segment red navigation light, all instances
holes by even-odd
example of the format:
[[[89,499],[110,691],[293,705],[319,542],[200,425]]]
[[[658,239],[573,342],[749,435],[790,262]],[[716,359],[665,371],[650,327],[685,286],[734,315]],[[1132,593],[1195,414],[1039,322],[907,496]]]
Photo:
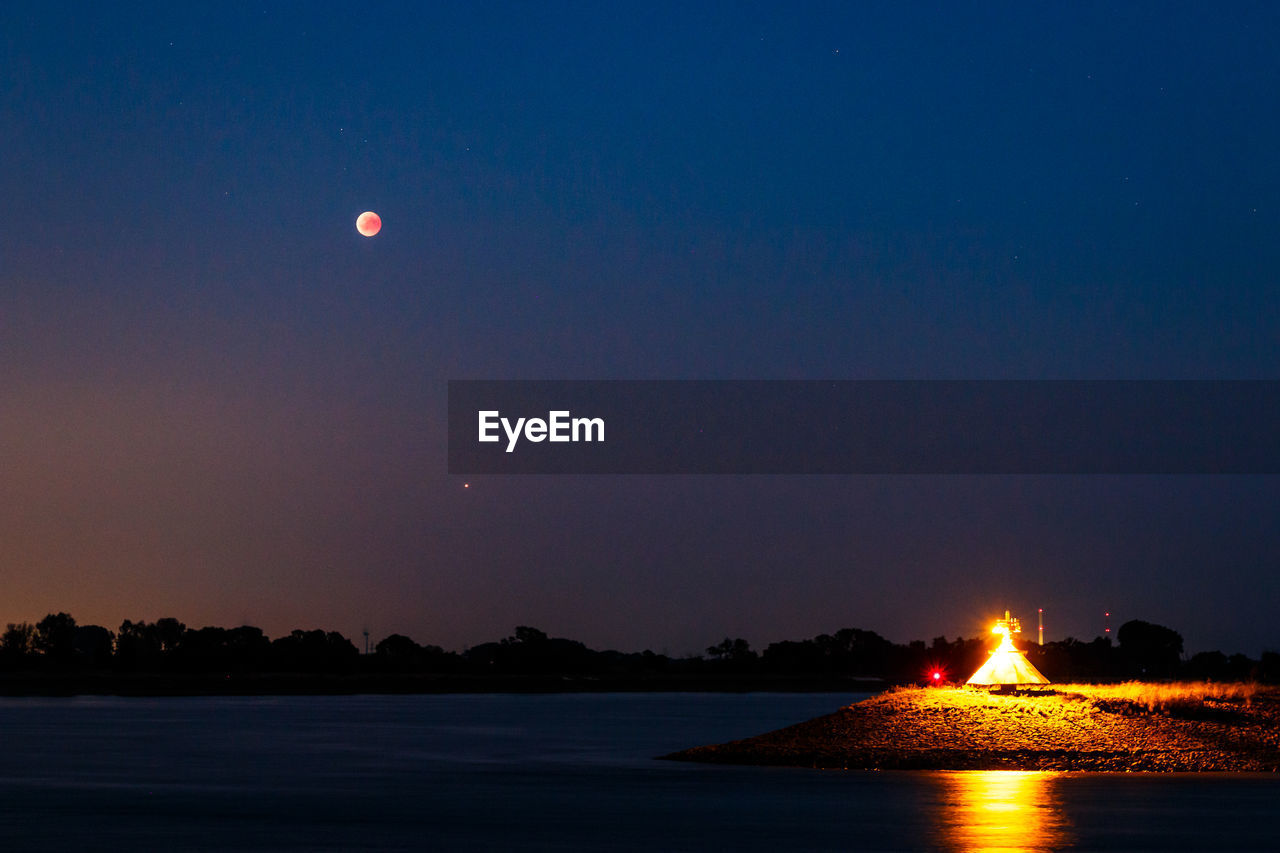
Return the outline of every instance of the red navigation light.
[[[926,661],[925,665],[920,672],[919,683],[925,685],[941,686],[947,683],[948,679],[948,671],[946,665],[936,660]]]

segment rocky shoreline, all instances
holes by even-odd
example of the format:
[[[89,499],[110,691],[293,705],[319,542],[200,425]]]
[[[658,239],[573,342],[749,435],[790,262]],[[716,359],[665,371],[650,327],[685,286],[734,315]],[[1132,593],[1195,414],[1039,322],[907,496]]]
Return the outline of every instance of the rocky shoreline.
[[[1196,696],[1195,690],[1171,701],[1147,702],[1138,691],[1118,698],[1105,688],[1073,685],[1036,694],[995,695],[967,688],[899,688],[840,709],[831,714],[754,737],[718,745],[700,746],[662,757],[671,760],[844,769],[1035,770],[1127,772],[1280,771],[1280,691],[1270,687]]]

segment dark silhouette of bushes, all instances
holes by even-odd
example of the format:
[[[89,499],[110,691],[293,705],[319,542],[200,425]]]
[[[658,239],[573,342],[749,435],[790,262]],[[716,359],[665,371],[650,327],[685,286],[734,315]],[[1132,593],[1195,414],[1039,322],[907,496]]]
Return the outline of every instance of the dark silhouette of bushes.
[[[72,633],[73,655],[77,664],[91,668],[105,667],[111,663],[114,651],[114,642],[115,636],[110,630],[98,625],[75,626]]]
[[[1183,649],[1183,638],[1175,631],[1166,627],[1139,620],[1133,620],[1122,624],[1117,634],[1128,676],[1139,679],[1154,678],[1161,679],[1174,677],[1179,671]]]
[[[378,643],[373,651],[379,671],[399,673],[456,671],[459,656],[433,645],[421,646],[408,637],[398,634],[392,634]]]
[[[728,664],[735,665],[739,668],[752,668],[759,658],[758,654],[750,649],[749,642],[742,638],[732,639],[726,637],[722,642],[707,649],[707,655],[714,660]]]
[[[359,651],[353,643],[338,632],[293,630],[290,635],[273,640],[270,645],[270,658],[276,671],[287,672],[322,672],[343,673],[355,670],[360,657]]]
[[[1068,636],[1065,640],[1046,643],[1042,646],[1031,645],[1027,651],[1028,659],[1053,682],[1105,681],[1116,680],[1124,676],[1124,669],[1117,651],[1109,638],[1099,637],[1087,643]]]
[[[513,635],[502,640],[473,647],[463,653],[463,658],[483,671],[509,674],[518,673],[545,674],[557,673],[576,674],[597,671],[602,667],[601,653],[589,649],[581,642],[560,638],[552,638],[540,630],[526,626],[518,626]]]
[[[35,630],[33,625],[24,622],[15,624],[9,623],[0,638],[0,664],[10,668],[19,667],[26,663],[35,652],[34,640]]]
[[[396,633],[383,638],[367,656],[340,632],[299,629],[273,640],[254,626],[189,628],[177,619],[163,618],[153,622],[124,620],[116,633],[97,625],[79,625],[69,613],[52,613],[35,623],[10,623],[0,635],[0,671],[33,673],[84,672],[182,675],[295,673],[301,675],[440,676],[463,679],[528,677],[553,686],[558,678],[620,679],[629,684],[712,685],[810,683],[837,684],[857,677],[895,683],[963,682],[984,661],[994,642],[990,636],[893,643],[873,631],[849,628],[803,640],[778,641],[757,654],[745,638],[727,638],[707,648],[705,655],[676,658],[652,652],[595,651],[578,641],[550,636],[536,628],[519,625],[511,636],[454,653]],[[1169,628],[1134,619],[1120,627],[1117,646],[1102,636],[1086,643],[1073,638],[1038,645],[1022,643],[1030,661],[1054,682],[1178,678],[1220,681],[1256,680],[1280,683],[1280,654],[1268,650],[1258,659],[1207,651],[1183,661],[1181,635]]]
[[[33,643],[35,650],[46,660],[57,665],[68,665],[75,662],[76,644],[76,620],[67,613],[48,614],[36,624]]]

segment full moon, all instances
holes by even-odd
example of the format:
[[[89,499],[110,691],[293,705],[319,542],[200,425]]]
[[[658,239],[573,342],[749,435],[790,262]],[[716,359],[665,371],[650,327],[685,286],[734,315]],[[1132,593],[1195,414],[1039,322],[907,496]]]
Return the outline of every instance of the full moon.
[[[371,237],[375,235],[380,231],[381,225],[381,219],[377,213],[370,211],[366,211],[358,216],[356,223],[356,228],[360,234],[367,237]]]

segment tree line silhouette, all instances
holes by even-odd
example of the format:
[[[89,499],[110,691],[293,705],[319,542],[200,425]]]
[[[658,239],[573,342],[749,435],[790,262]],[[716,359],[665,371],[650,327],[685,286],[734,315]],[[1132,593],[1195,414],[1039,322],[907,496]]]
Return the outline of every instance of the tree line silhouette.
[[[803,640],[773,642],[757,653],[744,638],[726,638],[700,655],[673,657],[648,651],[633,653],[592,650],[579,641],[552,637],[535,628],[520,625],[511,636],[454,652],[395,633],[384,638],[366,655],[338,631],[297,630],[273,640],[255,626],[189,628],[177,619],[164,618],[151,622],[125,620],[116,632],[99,625],[81,625],[61,611],[33,623],[9,623],[0,638],[0,671],[7,673],[48,674],[87,673],[275,674],[451,676],[473,679],[532,676],[629,681],[638,687],[656,679],[687,687],[724,678],[747,687],[758,680],[802,677],[836,682],[859,678],[891,683],[963,681],[982,663],[994,643],[990,636],[893,643],[873,631],[849,628]],[[1182,636],[1172,629],[1135,619],[1119,627],[1116,644],[1102,637],[1086,642],[1070,638],[1041,645],[1023,644],[1032,663],[1055,682],[1090,681],[1192,679],[1280,682],[1280,653],[1265,651],[1258,660],[1214,651],[1184,656]]]

